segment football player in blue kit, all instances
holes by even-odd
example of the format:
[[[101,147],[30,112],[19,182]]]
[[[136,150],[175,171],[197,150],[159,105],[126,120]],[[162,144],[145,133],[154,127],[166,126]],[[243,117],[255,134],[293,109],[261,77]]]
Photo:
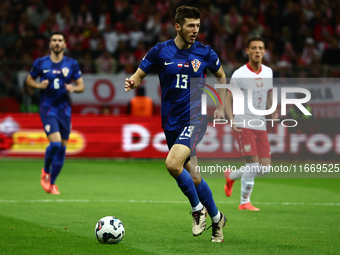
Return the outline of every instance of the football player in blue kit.
[[[64,49],[66,48],[65,37],[61,32],[54,32],[51,36],[49,45],[51,54],[35,60],[26,81],[28,85],[34,88],[40,89],[40,94],[39,113],[45,132],[50,143],[46,149],[44,166],[41,172],[41,184],[44,190],[48,193],[59,195],[60,193],[58,188],[55,184],[56,179],[62,169],[64,162],[67,143],[71,129],[71,104],[68,92],[74,92],[79,93],[84,91],[84,84],[79,65],[77,61],[64,55]],[[40,82],[34,80],[39,76]],[[70,84],[74,81],[75,85]]]
[[[198,99],[203,91],[190,84],[190,80],[204,80],[207,68],[219,79],[223,81],[226,77],[217,55],[211,48],[196,41],[200,25],[201,12],[196,8],[187,6],[182,6],[176,9],[175,24],[177,34],[176,38],[155,45],[144,57],[135,73],[125,81],[125,91],[129,91],[137,87],[146,75],[157,67],[161,86],[162,96],[161,114],[162,124],[169,150],[165,163],[168,171],[174,177],[183,193],[188,198],[192,208],[193,224],[192,233],[195,237],[199,235],[206,229],[206,218],[207,211],[212,220],[212,242],[224,242],[223,231],[226,220],[226,216],[217,209],[209,186],[201,176],[199,172],[195,172],[197,161],[195,148],[205,134],[207,121],[205,116],[200,113],[200,102],[192,100],[194,94]],[[214,114],[215,119],[224,119],[224,113],[223,106],[219,105]],[[223,102],[225,95],[222,88],[219,92]],[[190,107],[196,104],[195,111]]]

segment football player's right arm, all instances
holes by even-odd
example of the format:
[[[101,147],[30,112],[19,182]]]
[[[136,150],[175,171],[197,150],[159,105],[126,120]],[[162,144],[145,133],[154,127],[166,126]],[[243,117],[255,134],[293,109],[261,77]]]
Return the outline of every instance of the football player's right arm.
[[[28,74],[28,76],[26,80],[26,84],[31,87],[39,89],[46,89],[49,83],[49,81],[47,79],[43,81],[40,83],[36,82],[30,74]]]
[[[139,86],[140,82],[145,78],[146,74],[142,69],[138,68],[136,72],[129,78],[126,78],[125,85],[125,91],[127,92],[133,89],[134,89]]]

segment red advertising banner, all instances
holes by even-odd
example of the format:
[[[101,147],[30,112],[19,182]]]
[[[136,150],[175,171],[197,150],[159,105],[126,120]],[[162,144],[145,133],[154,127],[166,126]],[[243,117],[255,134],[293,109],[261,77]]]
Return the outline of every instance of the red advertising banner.
[[[165,158],[168,151],[159,116],[134,118],[122,115],[117,116],[111,115],[80,115],[74,114],[72,118],[72,130],[67,149],[67,155],[73,157],[106,158]],[[309,120],[298,120],[297,127],[286,127],[289,123],[276,122],[272,128],[268,122],[268,137],[271,144],[272,158],[289,159],[293,158],[302,159],[336,160],[340,157],[340,142],[339,119],[311,119]],[[46,148],[49,144],[44,131],[38,114],[0,114],[0,156],[17,157],[43,157]],[[197,157],[212,158],[240,158],[237,145],[230,126],[220,124],[215,127],[210,123],[205,136],[197,148]]]

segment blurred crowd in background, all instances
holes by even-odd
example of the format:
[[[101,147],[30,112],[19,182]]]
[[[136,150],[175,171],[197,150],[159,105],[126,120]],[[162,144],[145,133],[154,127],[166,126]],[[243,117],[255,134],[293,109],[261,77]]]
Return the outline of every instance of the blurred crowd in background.
[[[16,71],[28,71],[35,59],[49,54],[48,42],[52,31],[62,31],[66,36],[67,47],[66,55],[77,59],[83,73],[112,74],[124,72],[128,74],[134,72],[146,52],[155,44],[175,37],[174,18],[176,8],[183,4],[198,7],[203,14],[198,41],[211,46],[218,54],[228,76],[237,68],[246,63],[248,58],[245,52],[246,42],[249,36],[261,35],[266,40],[266,52],[263,62],[274,70],[274,77],[340,77],[340,0],[299,0],[295,1],[253,0],[188,0],[184,1],[174,0],[136,0],[132,1],[120,0],[46,0],[0,0],[0,96],[16,93]]]

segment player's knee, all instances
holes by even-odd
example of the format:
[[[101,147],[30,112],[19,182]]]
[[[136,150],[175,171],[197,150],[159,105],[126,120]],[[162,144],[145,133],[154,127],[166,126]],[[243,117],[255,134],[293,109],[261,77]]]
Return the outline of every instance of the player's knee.
[[[259,160],[258,156],[254,155],[256,156],[245,156],[243,157],[247,164],[248,163],[254,163],[259,162]]]
[[[168,171],[172,176],[177,177],[182,172],[183,168],[184,167],[180,167],[176,161],[172,160],[167,158],[165,163],[166,165],[166,167]]]
[[[249,189],[253,187],[254,185],[254,178],[242,178],[244,182],[246,189]]]

